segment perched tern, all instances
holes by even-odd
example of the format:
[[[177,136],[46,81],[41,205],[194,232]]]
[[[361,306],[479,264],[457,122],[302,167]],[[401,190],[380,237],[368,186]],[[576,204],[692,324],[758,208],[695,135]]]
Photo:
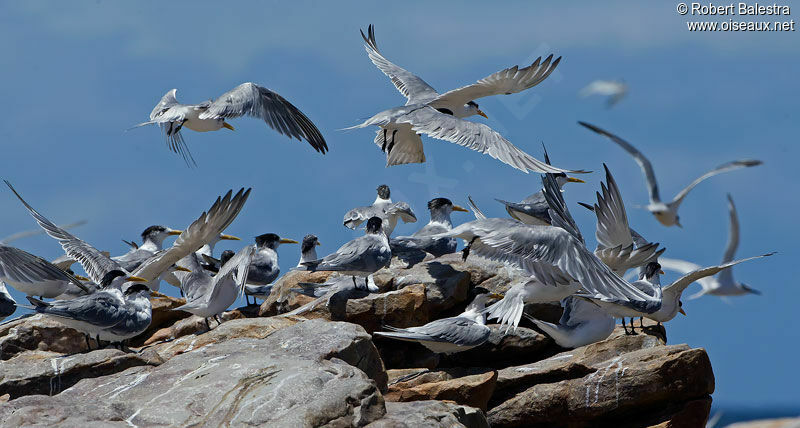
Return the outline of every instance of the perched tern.
[[[554,324],[527,316],[535,325],[555,341],[561,348],[575,348],[597,342],[606,339],[612,334],[616,324],[615,318],[608,314],[593,302],[573,297],[568,297],[562,301],[563,312],[558,324]]]
[[[427,205],[430,213],[430,220],[428,224],[410,236],[402,236],[390,239],[390,244],[392,251],[395,255],[406,252],[424,251],[431,254],[435,257],[456,252],[457,240],[454,238],[433,238],[430,236],[436,234],[452,230],[452,225],[451,214],[453,211],[468,212],[468,210],[460,206],[453,204],[448,198],[436,198],[429,201]]]
[[[133,248],[125,254],[120,256],[112,257],[112,260],[116,261],[125,271],[131,272],[141,265],[144,261],[151,257],[157,252],[162,250],[164,240],[170,236],[180,235],[183,231],[173,229],[159,225],[154,225],[146,228],[141,234],[142,242],[141,246],[131,242]]]
[[[385,326],[392,331],[384,332],[375,332],[374,335],[394,339],[419,343],[433,352],[438,353],[450,354],[465,351],[481,345],[488,340],[491,330],[485,325],[486,319],[484,312],[485,304],[491,299],[503,297],[502,296],[485,292],[478,294],[461,315],[436,320],[419,327],[397,328]]]
[[[278,276],[280,272],[280,268],[278,262],[277,248],[282,244],[298,244],[295,240],[283,238],[273,233],[267,233],[255,237],[255,255],[253,256],[247,279],[247,284],[264,285],[271,284]]]
[[[702,290],[695,294],[689,297],[689,299],[694,299],[706,294],[718,296],[733,296],[747,294],[762,294],[758,291],[743,283],[737,282],[733,277],[733,269],[729,268],[722,271],[716,276],[711,276],[702,278],[697,281],[701,286]],[[739,224],[737,212],[732,197],[728,193],[728,206],[730,219],[729,238],[721,263],[726,263],[732,261],[735,255],[739,242]],[[659,261],[664,269],[678,272],[684,274],[700,269],[700,266],[687,261],[674,259],[661,258]]]
[[[53,298],[62,294],[67,290],[70,284],[80,289],[83,293],[87,294],[91,291],[70,271],[63,270],[46,260],[17,248],[0,244],[0,280],[17,290],[29,296],[38,296],[42,298]]]
[[[5,284],[2,282],[0,282],[0,321],[10,316],[15,312],[17,304],[16,302],[7,290]]]
[[[301,242],[301,256],[297,266],[299,267],[303,265],[303,263],[310,262],[318,259],[316,247],[322,245],[319,241],[317,236],[312,234],[307,234]]]
[[[314,271],[335,271],[345,275],[352,276],[353,284],[356,285],[356,276],[366,277],[383,268],[389,266],[391,259],[391,251],[387,236],[382,229],[382,220],[378,217],[372,217],[367,221],[366,234],[346,243],[335,252],[319,260],[303,264],[302,269]]]
[[[316,299],[288,313],[287,315],[301,315],[313,310],[324,302],[333,313],[337,310],[335,307],[342,304],[346,305],[346,302],[350,299],[362,298],[368,295],[380,291],[375,287],[364,287],[354,284],[349,277],[345,276],[330,277],[325,283],[318,284],[318,283],[303,282],[297,283],[301,288],[292,288],[291,291],[311,297],[315,297]]]
[[[208,212],[204,212],[187,228],[183,231],[170,248],[157,252],[129,274],[141,278],[136,282],[146,282],[154,292],[158,290],[160,276],[174,268],[176,262],[197,250],[223,231],[237,216],[250,194],[250,189],[242,189],[234,195],[229,190],[224,197],[218,197]],[[67,255],[81,264],[91,280],[98,284],[108,273],[117,270],[129,275],[121,265],[89,244],[57,226],[35,210],[19,195],[7,180],[6,183],[47,234],[58,241]]]
[[[761,165],[762,161],[749,159],[737,160],[723,164],[699,177],[678,193],[671,202],[665,203],[661,201],[653,167],[648,159],[632,145],[619,137],[593,125],[579,121],[579,124],[595,132],[608,138],[620,146],[631,155],[641,168],[648,187],[650,203],[646,207],[664,227],[676,225],[682,227],[679,221],[678,209],[683,200],[695,186],[706,179],[718,174],[741,168]]]
[[[286,136],[300,140],[305,139],[317,151],[324,154],[328,149],[325,139],[311,120],[296,107],[280,95],[268,89],[247,81],[212,101],[205,101],[199,104],[180,104],[176,98],[176,88],[166,93],[150,114],[150,120],[139,124],[134,127],[156,124],[160,126],[165,136],[170,149],[183,157],[188,166],[196,164],[180,132],[185,127],[197,132],[217,131],[223,128],[235,130],[225,119],[249,116],[262,119],[273,129]]]
[[[389,187],[384,184],[377,187],[377,197],[374,203],[369,206],[358,207],[350,210],[343,217],[343,225],[351,229],[355,229],[370,218],[375,217],[381,218],[384,232],[388,238],[392,233],[397,223],[398,219],[402,219],[404,223],[412,223],[418,221],[410,206],[405,202],[392,203],[391,196]]]
[[[623,81],[603,80],[595,80],[581,90],[578,94],[583,98],[596,95],[607,97],[607,107],[611,108],[627,95],[628,87]]]
[[[103,340],[120,343],[143,332],[151,323],[152,315],[149,297],[151,290],[144,284],[138,282],[143,279],[129,276],[120,270],[111,270],[102,277],[98,284],[103,288],[94,293],[68,300],[59,300],[51,302],[44,302],[28,295],[28,300],[33,304],[35,312],[54,317],[62,324],[96,338],[98,341]]]
[[[216,317],[220,323],[218,316],[232,305],[243,290],[252,259],[256,252],[255,246],[248,245],[233,256],[226,252],[221,259],[222,265],[219,271],[212,278],[202,267],[195,252],[190,254],[179,262],[180,266],[186,268],[192,272],[181,275],[181,287],[186,297],[186,304],[174,309],[185,311],[204,318],[209,329],[208,317]]]
[[[368,35],[362,34],[367,54],[371,60],[392,82],[401,93],[408,99],[406,105],[382,111],[362,123],[346,129],[379,126],[374,142],[386,154],[387,166],[426,162],[420,134],[454,143],[490,156],[525,172],[576,172],[550,166],[525,153],[488,126],[462,119],[474,115],[486,116],[474,101],[479,98],[496,95],[517,93],[537,85],[546,79],[560,62],[560,57],[553,61],[551,55],[543,61],[539,58],[528,67],[520,68],[516,66],[495,73],[473,84],[440,94],[420,78],[387,60],[378,50],[373,26],[369,25]]]

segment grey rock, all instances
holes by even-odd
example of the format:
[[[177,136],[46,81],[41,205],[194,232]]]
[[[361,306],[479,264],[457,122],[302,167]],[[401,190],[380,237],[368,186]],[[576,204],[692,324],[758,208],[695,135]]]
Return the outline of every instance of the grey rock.
[[[479,409],[436,400],[424,400],[426,401],[403,402],[386,402],[386,413],[383,418],[368,425],[369,428],[428,428],[451,427],[485,428],[489,427],[485,414]]]

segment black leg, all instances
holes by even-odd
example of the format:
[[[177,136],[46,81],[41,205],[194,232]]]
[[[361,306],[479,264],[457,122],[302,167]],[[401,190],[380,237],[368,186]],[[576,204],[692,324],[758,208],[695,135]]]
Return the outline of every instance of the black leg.
[[[91,351],[91,349],[89,335],[87,334],[84,335],[86,342],[87,350],[90,351]]]
[[[217,321],[219,326],[222,322],[219,316],[220,315],[214,315],[214,317]]]
[[[643,317],[640,317],[640,329],[644,330],[642,329],[644,329],[643,321]]]
[[[393,130],[392,137],[392,141],[389,145],[387,149],[387,153],[390,154],[395,144],[395,136],[397,132],[397,130]]]
[[[352,276],[353,284],[354,284],[354,288],[358,289],[357,285],[356,278],[355,276]]]
[[[204,318],[204,320],[206,324],[208,330],[210,330],[210,325],[208,319],[209,318]]]
[[[384,127],[383,132],[383,143],[381,149],[384,152],[386,152],[387,138],[387,131]]]

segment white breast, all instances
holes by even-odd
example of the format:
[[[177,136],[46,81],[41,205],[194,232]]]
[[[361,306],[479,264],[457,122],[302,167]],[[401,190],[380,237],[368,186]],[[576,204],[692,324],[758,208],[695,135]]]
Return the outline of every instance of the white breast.
[[[184,126],[194,131],[199,132],[217,131],[222,128],[224,120],[222,119],[200,119],[199,116],[204,110],[192,108],[186,115],[185,118]]]

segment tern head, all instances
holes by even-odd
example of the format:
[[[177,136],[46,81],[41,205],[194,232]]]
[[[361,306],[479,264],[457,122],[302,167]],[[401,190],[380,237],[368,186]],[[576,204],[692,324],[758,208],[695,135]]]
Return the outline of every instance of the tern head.
[[[568,176],[564,173],[557,173],[553,174],[556,180],[557,185],[561,188],[568,182],[579,183],[584,183],[586,182],[578,178]]]
[[[382,184],[377,187],[377,194],[379,198],[384,199],[390,199],[390,190],[388,186],[389,185]]]
[[[303,238],[301,246],[301,253],[305,253],[309,251],[315,247],[321,245],[316,235],[308,234]]]
[[[230,250],[224,250],[220,256],[220,266],[224,266],[235,254],[234,251]]]
[[[118,281],[125,282],[131,281],[140,282],[147,282],[147,280],[143,278],[133,276],[129,276],[124,272],[120,270],[112,270],[104,275],[101,279],[100,286],[104,288],[109,286]]]
[[[179,235],[183,232],[180,230],[175,230],[164,226],[158,225],[154,225],[148,227],[143,231],[141,235],[143,243],[149,241],[153,242],[160,246],[167,237],[173,235]]]
[[[650,262],[644,268],[640,275],[640,279],[644,279],[651,283],[660,284],[660,279],[659,275],[664,273],[661,269],[661,265],[656,262]]]
[[[135,295],[141,293],[145,293],[150,296],[151,290],[147,285],[140,283],[134,283],[127,287],[123,293],[126,296],[130,296]]]
[[[366,234],[373,234],[382,233],[382,222],[381,218],[377,217],[372,217],[367,221],[366,230]]]
[[[464,105],[465,114],[462,117],[466,117],[474,115],[479,115],[485,118],[489,118],[484,112],[480,110],[478,104],[473,101],[470,101]]]
[[[266,247],[270,248],[274,250],[281,244],[293,243],[294,244],[298,243],[298,241],[282,238],[276,234],[272,233],[267,233],[255,237],[255,240],[257,247],[262,248]]]
[[[679,300],[678,303],[678,312],[685,316],[686,316],[686,312],[682,309],[682,301]]]

